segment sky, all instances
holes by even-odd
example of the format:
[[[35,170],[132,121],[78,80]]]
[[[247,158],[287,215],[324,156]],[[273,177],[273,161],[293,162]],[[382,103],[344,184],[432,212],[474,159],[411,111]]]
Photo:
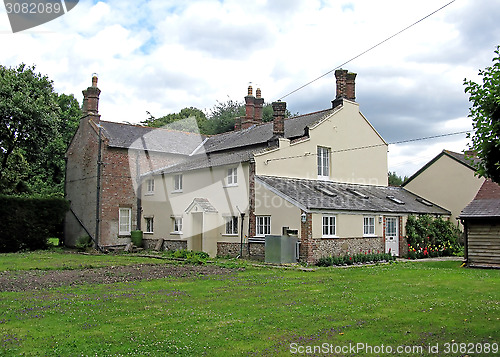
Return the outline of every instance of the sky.
[[[266,102],[272,102],[340,66],[356,74],[356,99],[363,114],[388,143],[471,130],[472,122],[468,116],[470,103],[464,89],[464,78],[480,82],[479,70],[491,65],[496,47],[500,42],[500,0],[456,0],[435,14],[357,58],[353,58],[445,5],[452,0],[254,0],[192,0],[113,0],[99,1],[81,0],[72,10],[54,20],[22,32],[12,33],[5,7],[0,3],[0,64],[11,68],[23,63],[36,66],[36,70],[52,79],[56,93],[74,94],[81,104],[83,97],[81,91],[90,86],[93,73],[97,73],[101,92],[99,110],[102,120],[137,123],[148,118],[147,111],[157,118],[189,106],[209,111],[215,104],[229,99],[243,101],[249,83],[261,89]],[[468,147],[465,133],[436,139],[389,145],[389,170],[403,176],[410,176],[444,149],[460,152]],[[329,108],[335,96],[335,80],[333,72],[283,99],[291,112],[303,114]]]

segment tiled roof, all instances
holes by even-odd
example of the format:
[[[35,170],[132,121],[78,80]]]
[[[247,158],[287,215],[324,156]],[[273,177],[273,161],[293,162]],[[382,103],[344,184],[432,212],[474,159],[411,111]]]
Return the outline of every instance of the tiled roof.
[[[187,155],[191,154],[203,141],[206,137],[199,134],[178,131],[160,128],[156,128],[120,123],[101,121],[100,123],[104,130],[104,134],[109,140],[109,146],[113,147],[131,149],[137,149],[176,154]]]
[[[307,210],[319,210],[350,211],[390,213],[397,214],[401,213],[408,214],[427,214],[450,215],[449,211],[423,199],[400,187],[348,184],[324,181],[265,176],[257,176],[257,180],[262,183],[272,191],[300,207]]]
[[[209,137],[204,146],[205,152],[211,152],[227,150],[231,150],[237,148],[266,144],[273,136],[273,122],[268,122],[263,124],[253,126],[249,128],[238,131],[233,131]],[[310,127],[338,109],[329,109],[286,119],[284,123],[285,131],[285,137],[290,139],[302,136],[304,135],[306,127]]]
[[[459,218],[477,218],[500,217],[500,186],[490,180],[485,180],[472,202],[463,209]]]

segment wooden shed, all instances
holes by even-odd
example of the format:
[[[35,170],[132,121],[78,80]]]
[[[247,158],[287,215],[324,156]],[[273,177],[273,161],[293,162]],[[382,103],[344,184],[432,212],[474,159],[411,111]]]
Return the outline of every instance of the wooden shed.
[[[500,268],[500,186],[490,180],[486,180],[471,203],[465,207],[460,216],[465,230],[465,258],[468,266],[472,267],[493,268]]]

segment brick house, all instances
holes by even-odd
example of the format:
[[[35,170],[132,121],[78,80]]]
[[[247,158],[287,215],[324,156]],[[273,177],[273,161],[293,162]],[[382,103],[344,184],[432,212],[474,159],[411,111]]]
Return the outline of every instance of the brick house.
[[[137,179],[142,173],[180,161],[191,153],[204,140],[202,136],[195,134],[105,121],[101,120],[98,109],[100,91],[97,86],[97,77],[93,76],[91,87],[84,90],[83,115],[78,128],[66,152],[66,169],[65,196],[70,202],[70,209],[65,220],[65,245],[74,246],[79,237],[87,235],[97,241],[100,247],[107,247],[124,245],[130,241],[130,232],[135,229],[141,229],[141,207],[140,194],[141,186],[137,184]]]
[[[245,101],[246,115],[236,120],[235,131],[204,138],[203,143],[185,159],[141,175],[142,182],[154,182],[154,191],[142,192],[142,225],[146,227],[145,241],[149,246],[162,239],[165,248],[179,247],[205,251],[212,255],[237,255],[251,251],[252,243],[270,234],[280,235],[285,228],[297,231],[300,242],[300,259],[311,263],[323,256],[371,250],[403,255],[407,249],[404,228],[408,214],[426,214],[449,216],[450,212],[402,188],[387,187],[387,144],[359,110],[359,104],[355,102],[355,74],[339,69],[335,73],[337,87],[336,96],[329,109],[285,119],[286,102],[273,102],[274,117],[272,122],[262,123],[262,105],[264,101],[260,89],[253,97],[253,88],[249,87]]]

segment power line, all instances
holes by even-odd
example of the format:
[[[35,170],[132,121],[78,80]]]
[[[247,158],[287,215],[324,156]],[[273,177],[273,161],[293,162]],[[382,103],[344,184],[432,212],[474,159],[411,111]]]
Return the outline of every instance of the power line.
[[[333,153],[336,153],[352,151],[372,148],[385,146],[388,145],[392,145],[408,143],[413,142],[433,139],[451,136],[469,133],[473,130],[467,130],[465,131],[455,132],[424,137],[402,140],[397,141],[388,143],[370,145],[358,147],[335,150],[330,151]],[[301,158],[305,156],[317,156],[317,153],[307,153],[302,155],[283,157],[279,158],[267,159],[265,162],[266,164],[272,161],[278,161],[297,158]]]
[[[294,93],[302,89],[320,79],[330,74],[336,70],[358,58],[374,49],[379,46],[395,37],[428,18],[429,17],[440,11],[457,0],[453,0],[438,9],[429,14],[410,25],[401,30],[380,42],[374,45],[368,49],[355,56],[341,64],[331,70],[316,78],[303,85],[278,99],[281,100]]]

